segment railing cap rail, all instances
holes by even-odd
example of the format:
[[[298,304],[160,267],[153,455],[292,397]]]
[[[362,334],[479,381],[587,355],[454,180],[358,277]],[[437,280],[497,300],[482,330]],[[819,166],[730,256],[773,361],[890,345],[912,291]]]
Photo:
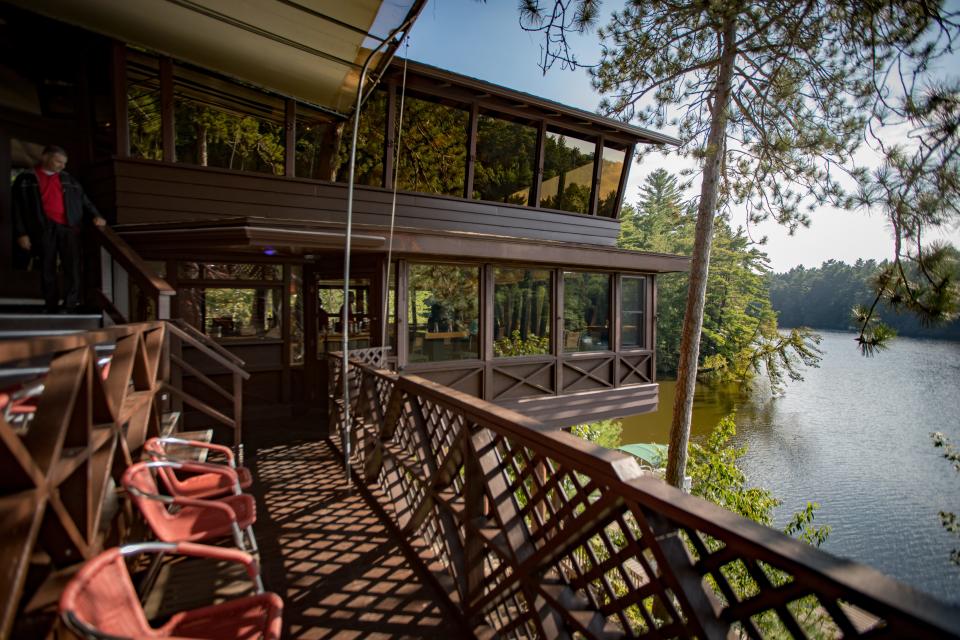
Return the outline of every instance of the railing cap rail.
[[[176,295],[176,290],[162,278],[156,275],[139,255],[114,231],[106,226],[93,226],[99,237],[99,244],[107,250],[115,260],[125,267],[128,271],[140,285],[161,296],[171,296]]]

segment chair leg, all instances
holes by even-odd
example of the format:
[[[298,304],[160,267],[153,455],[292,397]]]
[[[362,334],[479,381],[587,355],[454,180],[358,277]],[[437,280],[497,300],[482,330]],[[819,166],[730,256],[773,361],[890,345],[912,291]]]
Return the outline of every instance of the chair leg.
[[[259,551],[256,539],[253,531],[252,524],[245,529],[250,545],[250,553],[254,555],[259,555]]]
[[[238,549],[245,552],[247,551],[246,545],[244,541],[243,534],[241,530],[235,521],[232,525],[234,541]]]
[[[152,589],[160,572],[162,561],[166,553],[161,551],[153,555],[150,564],[146,572],[137,589],[137,594],[142,604]]]

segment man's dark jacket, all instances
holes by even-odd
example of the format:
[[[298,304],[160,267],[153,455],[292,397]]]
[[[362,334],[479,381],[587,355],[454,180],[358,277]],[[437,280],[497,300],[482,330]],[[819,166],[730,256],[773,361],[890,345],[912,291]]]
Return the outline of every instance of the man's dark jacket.
[[[37,243],[42,238],[46,217],[43,208],[38,179],[34,170],[22,172],[15,180],[12,189],[12,206],[14,239],[27,234],[33,243]],[[82,223],[85,214],[92,218],[100,217],[98,210],[85,194],[79,182],[64,170],[59,173],[63,193],[66,218],[70,226],[77,227]]]

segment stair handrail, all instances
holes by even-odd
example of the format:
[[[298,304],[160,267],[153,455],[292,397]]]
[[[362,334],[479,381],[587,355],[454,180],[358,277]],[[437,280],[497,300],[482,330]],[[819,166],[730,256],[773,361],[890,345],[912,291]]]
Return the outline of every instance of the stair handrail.
[[[154,301],[157,320],[166,320],[170,318],[170,298],[176,294],[176,290],[162,278],[155,273],[151,269],[135,250],[131,247],[113,230],[106,226],[94,226],[93,239],[97,246],[107,252],[112,260],[119,264],[140,287],[145,295]],[[108,294],[105,290],[102,280],[99,292],[101,305],[114,322],[118,324],[130,320],[114,305],[115,297],[112,291]]]
[[[250,373],[243,368],[244,361],[230,353],[210,338],[181,319],[166,322],[171,342],[168,347],[170,368],[164,382],[164,389],[170,393],[175,407],[179,409],[184,404],[188,405],[232,430],[234,447],[242,444],[243,403],[242,394],[244,381],[250,379]],[[182,348],[184,344],[191,346],[204,356],[226,371],[231,377],[230,388],[225,388],[183,357]],[[183,385],[183,374],[190,376],[204,386],[226,399],[232,406],[232,415],[228,415],[184,390]]]

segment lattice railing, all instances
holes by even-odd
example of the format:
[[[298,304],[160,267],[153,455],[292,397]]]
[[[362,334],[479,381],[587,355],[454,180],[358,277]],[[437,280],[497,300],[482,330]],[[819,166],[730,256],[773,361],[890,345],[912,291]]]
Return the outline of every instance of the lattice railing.
[[[643,472],[632,457],[587,443],[565,432],[551,431],[536,421],[420,378],[396,375],[356,360],[351,372],[355,463],[411,544],[451,588],[451,596],[474,627],[510,637],[657,637],[868,637],[873,635],[960,637],[960,611],[897,582],[868,567],[837,558],[680,491]]]
[[[117,535],[110,510],[111,497],[123,471],[137,455],[146,437],[158,432],[161,417],[158,394],[164,367],[165,322],[153,322],[118,326],[80,334],[0,342],[0,364],[9,367],[40,362],[42,372],[22,381],[17,390],[7,389],[6,407],[11,407],[19,390],[30,390],[13,410],[0,413],[0,626],[0,638],[42,635],[35,627],[29,633],[13,625],[55,608],[56,600],[72,567],[102,551],[105,537]]]

